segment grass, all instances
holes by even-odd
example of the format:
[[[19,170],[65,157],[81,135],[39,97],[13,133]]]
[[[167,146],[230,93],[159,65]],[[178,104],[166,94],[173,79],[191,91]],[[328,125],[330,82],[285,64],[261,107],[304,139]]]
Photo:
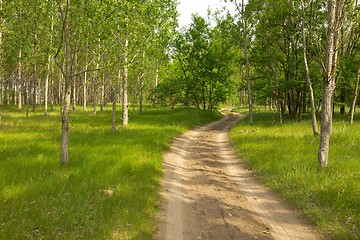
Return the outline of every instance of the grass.
[[[61,123],[59,111],[51,112],[46,117],[40,112],[30,113],[29,119],[25,119],[25,113],[19,113],[14,109],[2,108],[0,129],[0,239],[151,239],[156,229],[154,215],[157,210],[159,198],[158,194],[162,172],[162,153],[169,145],[171,139],[195,125],[211,121],[218,118],[217,114],[193,109],[157,110],[148,109],[142,114],[130,113],[130,125],[125,128],[118,126],[115,134],[111,134],[111,111],[106,111],[93,116],[90,112],[78,111],[70,115],[69,146],[69,163],[67,167],[61,167],[59,163],[60,153]],[[111,196],[105,193],[108,189],[114,192]]]
[[[268,186],[276,190],[286,200],[302,210],[305,214],[325,235],[327,239],[360,239],[360,156],[359,152],[360,146],[360,121],[350,126],[344,118],[337,116],[334,120],[329,159],[329,166],[325,169],[319,170],[317,164],[317,151],[320,138],[312,136],[311,121],[295,122],[287,119],[282,125],[278,125],[277,113],[266,111],[259,111],[254,114],[255,124],[249,125],[247,119],[240,122],[230,133],[232,141],[236,146],[239,153],[257,173],[261,180]]]

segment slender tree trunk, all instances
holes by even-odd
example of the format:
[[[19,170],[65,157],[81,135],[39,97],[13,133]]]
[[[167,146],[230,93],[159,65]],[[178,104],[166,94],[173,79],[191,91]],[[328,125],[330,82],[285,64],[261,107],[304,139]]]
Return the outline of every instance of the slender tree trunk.
[[[118,71],[117,80],[115,84],[113,85],[112,86],[112,133],[114,133],[116,129],[116,117],[117,99],[117,88],[118,84],[116,84],[121,82],[121,45],[120,30],[118,29],[117,37],[118,49],[117,55]],[[120,28],[119,24],[118,27],[119,28]]]
[[[359,89],[360,75],[360,61],[359,63],[356,78],[355,87],[354,96],[351,107],[350,112],[350,116],[349,121],[351,125],[353,123],[354,115],[356,107],[356,103],[357,103]]]
[[[33,111],[36,111],[37,95],[37,80],[38,82],[37,75],[37,26],[35,26],[34,46],[34,60],[33,67],[34,71],[33,88]]]
[[[19,112],[22,111],[22,50],[20,49],[18,53],[18,83],[17,87],[18,93],[18,110]]]
[[[51,51],[49,51],[48,55],[47,72],[45,80],[44,89],[44,114],[46,117],[48,109],[48,105],[49,81],[51,70],[51,62],[52,60],[51,55]],[[53,40],[53,34],[54,24],[53,15],[51,15],[51,19],[50,36],[50,49],[52,48]]]
[[[97,86],[96,81],[97,77],[97,73],[95,73],[95,76],[93,78],[93,115],[96,115],[97,111]]]
[[[71,93],[71,97],[70,99],[73,113],[74,112],[76,112],[77,96],[77,84],[76,86],[77,79],[76,81],[77,76],[76,71],[76,67],[78,63],[77,62],[77,53],[74,53],[73,58],[73,67],[71,68],[75,69],[71,71],[74,72],[71,80],[72,80],[71,85],[71,89],[72,89]]]
[[[124,52],[124,60],[123,73],[122,96],[122,122],[123,126],[127,126],[128,124],[128,59],[127,54],[128,56],[128,40],[127,35],[125,39]]]
[[[143,80],[143,76],[144,76],[142,72],[141,75],[139,77],[139,89],[140,87],[139,92],[140,90],[139,97],[139,113],[142,113],[143,111],[143,84],[144,86]]]
[[[155,81],[155,89],[158,85],[159,79],[159,70],[158,66],[156,66]],[[155,93],[153,95],[153,100],[154,106],[156,109],[157,105],[157,97]]]
[[[310,101],[312,120],[312,124],[313,134],[316,136],[320,135],[319,134],[317,124],[316,110],[315,105],[314,93],[311,80],[310,78],[308,62],[307,57],[307,46],[305,32],[305,6],[303,0],[301,1],[302,7],[302,31],[303,49],[304,63],[305,67],[306,79],[307,84],[309,88],[310,96]]]
[[[76,102],[77,104],[76,97],[76,89],[77,91],[76,82],[76,77],[74,76],[72,80],[72,109],[75,113],[76,109]]]
[[[85,57],[85,63],[86,61],[85,66],[84,78],[83,87],[83,110],[86,110],[87,106],[87,67],[88,69],[87,57]],[[88,55],[85,52],[86,56]]]
[[[102,112],[104,111],[105,99],[105,78],[103,75],[101,83],[100,102],[100,111]]]
[[[27,74],[27,76],[25,78],[25,88],[26,96],[25,100],[26,106],[26,118],[28,118],[29,114],[29,106],[30,90],[31,92],[29,84],[30,78],[30,74],[28,69]]]
[[[249,63],[247,45],[247,21],[245,17],[245,7],[244,0],[242,0],[242,13],[243,33],[243,41],[244,47],[245,67],[245,77],[247,84],[248,94],[248,98],[249,116],[249,120],[250,124],[253,124],[253,120],[252,101],[252,96],[250,79],[249,72]]]
[[[48,98],[49,86],[49,82],[51,67],[51,56],[49,52],[48,59],[47,71],[46,75],[44,87],[44,114],[46,117],[48,110]]]
[[[62,71],[60,77],[59,75],[58,94],[58,102],[60,106],[62,106],[63,100],[63,82],[62,84],[63,80],[64,76],[63,77]],[[64,67],[63,68],[64,70]]]
[[[115,133],[116,127],[116,106],[117,102],[116,100],[117,98],[116,85],[113,85],[111,82],[112,94],[112,133]]]
[[[318,164],[320,168],[328,166],[329,145],[332,130],[333,102],[333,94],[335,87],[337,61],[338,43],[339,39],[338,36],[342,18],[341,13],[343,6],[343,0],[328,0],[328,23],[326,48],[325,71],[325,75],[323,85],[323,97],[322,101],[321,122],[321,126],[320,141],[318,153]]]
[[[141,70],[139,76],[139,92],[140,90],[139,97],[139,113],[142,113],[143,111],[143,96],[144,80],[144,74],[145,76],[144,70],[145,52],[143,52],[142,59],[142,63]]]
[[[65,78],[64,104],[62,108],[62,130],[61,157],[60,161],[61,165],[66,165],[68,162],[68,132],[69,116],[71,100],[71,85],[72,81],[71,66],[71,53],[70,36],[68,24],[64,10],[60,2],[60,9],[61,15],[63,22],[63,35],[65,43],[65,68],[63,72],[65,74],[64,78]],[[69,9],[69,6],[66,7]]]
[[[98,44],[99,52],[97,58],[95,69],[95,72],[93,80],[93,114],[96,115],[97,111],[97,84],[99,81],[99,70],[100,54],[100,40],[99,38]]]
[[[53,110],[53,109],[55,98],[54,83],[54,81],[52,77],[50,80],[50,90],[51,88],[50,95],[50,108],[52,112]]]

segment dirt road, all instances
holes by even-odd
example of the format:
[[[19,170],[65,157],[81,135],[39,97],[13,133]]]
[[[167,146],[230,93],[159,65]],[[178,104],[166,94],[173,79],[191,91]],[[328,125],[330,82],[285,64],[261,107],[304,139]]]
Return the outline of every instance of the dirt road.
[[[256,181],[251,171],[247,170],[235,153],[233,147],[229,144],[228,131],[243,117],[239,115],[226,115],[221,120],[185,133],[174,141],[169,152],[165,154],[164,159],[165,175],[162,183],[163,189],[162,193],[164,200],[158,218],[158,225],[159,231],[155,238],[161,240],[224,240],[247,239],[322,239],[322,236],[317,233],[293,210],[286,205],[270,191]]]

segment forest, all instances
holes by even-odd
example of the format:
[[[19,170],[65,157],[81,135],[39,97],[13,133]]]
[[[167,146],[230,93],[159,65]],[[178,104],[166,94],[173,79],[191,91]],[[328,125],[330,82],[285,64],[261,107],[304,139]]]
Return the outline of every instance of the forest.
[[[169,139],[197,123],[188,121],[180,129],[171,129],[171,121],[152,116],[153,110],[165,118],[163,111],[169,111],[176,118],[178,113],[184,108],[195,116],[193,121],[206,122],[202,114],[209,114],[209,119],[216,120],[216,111],[222,106],[239,106],[246,108],[251,128],[258,120],[257,109],[265,109],[271,112],[273,120],[280,126],[287,121],[312,123],[312,135],[319,136],[317,159],[319,169],[327,167],[333,115],[350,125],[358,121],[356,111],[359,104],[360,58],[360,4],[358,0],[248,0],[247,4],[238,0],[232,0],[234,11],[223,9],[213,12],[209,11],[207,18],[194,14],[190,25],[180,29],[177,20],[177,0],[93,0],[89,1],[71,0],[42,1],[28,0],[0,0],[0,130],[6,147],[16,143],[10,136],[9,129],[18,128],[25,134],[40,128],[56,136],[50,140],[54,163],[69,167],[52,174],[51,165],[44,167],[48,173],[65,180],[69,186],[75,173],[71,170],[79,161],[79,153],[71,152],[77,145],[72,146],[71,135],[74,143],[81,143],[88,133],[92,138],[109,130],[107,142],[120,134],[124,142],[131,137],[123,138],[122,134],[126,131],[141,135],[141,127],[132,130],[144,119],[150,118],[169,130],[173,135],[159,138]],[[17,150],[4,148],[0,152],[9,162]],[[86,122],[101,132],[91,135],[81,124]],[[3,193],[4,203],[11,204],[11,197],[6,197],[6,183],[2,183]],[[30,231],[33,239],[39,237],[36,223]],[[149,236],[153,229],[145,229],[146,235],[137,235],[141,240]],[[160,142],[158,148],[166,148],[166,143]],[[88,237],[104,235],[92,235],[91,231],[86,233]],[[151,196],[157,192],[150,187]],[[0,230],[0,237],[8,234]],[[177,118],[172,122],[180,124]],[[202,110],[194,113],[194,109]],[[129,163],[128,168],[134,170]],[[125,235],[119,239],[127,239]]]

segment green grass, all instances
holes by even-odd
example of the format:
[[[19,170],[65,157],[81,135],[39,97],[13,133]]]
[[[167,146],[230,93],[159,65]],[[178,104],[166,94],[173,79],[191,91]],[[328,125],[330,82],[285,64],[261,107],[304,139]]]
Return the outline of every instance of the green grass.
[[[106,111],[93,116],[90,112],[78,111],[70,115],[69,146],[69,162],[67,168],[59,165],[61,129],[59,111],[51,112],[45,117],[41,112],[35,113],[30,112],[30,116],[27,120],[24,113],[17,113],[14,109],[2,108],[0,128],[0,239],[151,239],[156,228],[154,216],[159,202],[159,189],[162,172],[162,153],[169,145],[171,139],[195,125],[215,120],[219,117],[217,114],[193,109],[157,110],[148,109],[142,114],[130,113],[130,125],[126,128],[118,126],[115,134],[111,134],[111,111]],[[106,195],[103,190],[113,190],[113,196]]]
[[[327,239],[360,239],[360,121],[355,122],[352,126],[348,124],[345,119],[338,117],[334,120],[329,159],[329,166],[323,170],[319,170],[317,164],[317,152],[320,138],[312,136],[311,121],[295,122],[286,119],[283,125],[279,125],[276,112],[258,111],[254,114],[255,125],[248,125],[248,118],[240,122],[231,132],[231,138],[239,153],[257,173],[260,178],[265,184],[274,189],[286,200],[301,209],[310,220],[326,235]],[[359,119],[360,115],[355,117]]]

